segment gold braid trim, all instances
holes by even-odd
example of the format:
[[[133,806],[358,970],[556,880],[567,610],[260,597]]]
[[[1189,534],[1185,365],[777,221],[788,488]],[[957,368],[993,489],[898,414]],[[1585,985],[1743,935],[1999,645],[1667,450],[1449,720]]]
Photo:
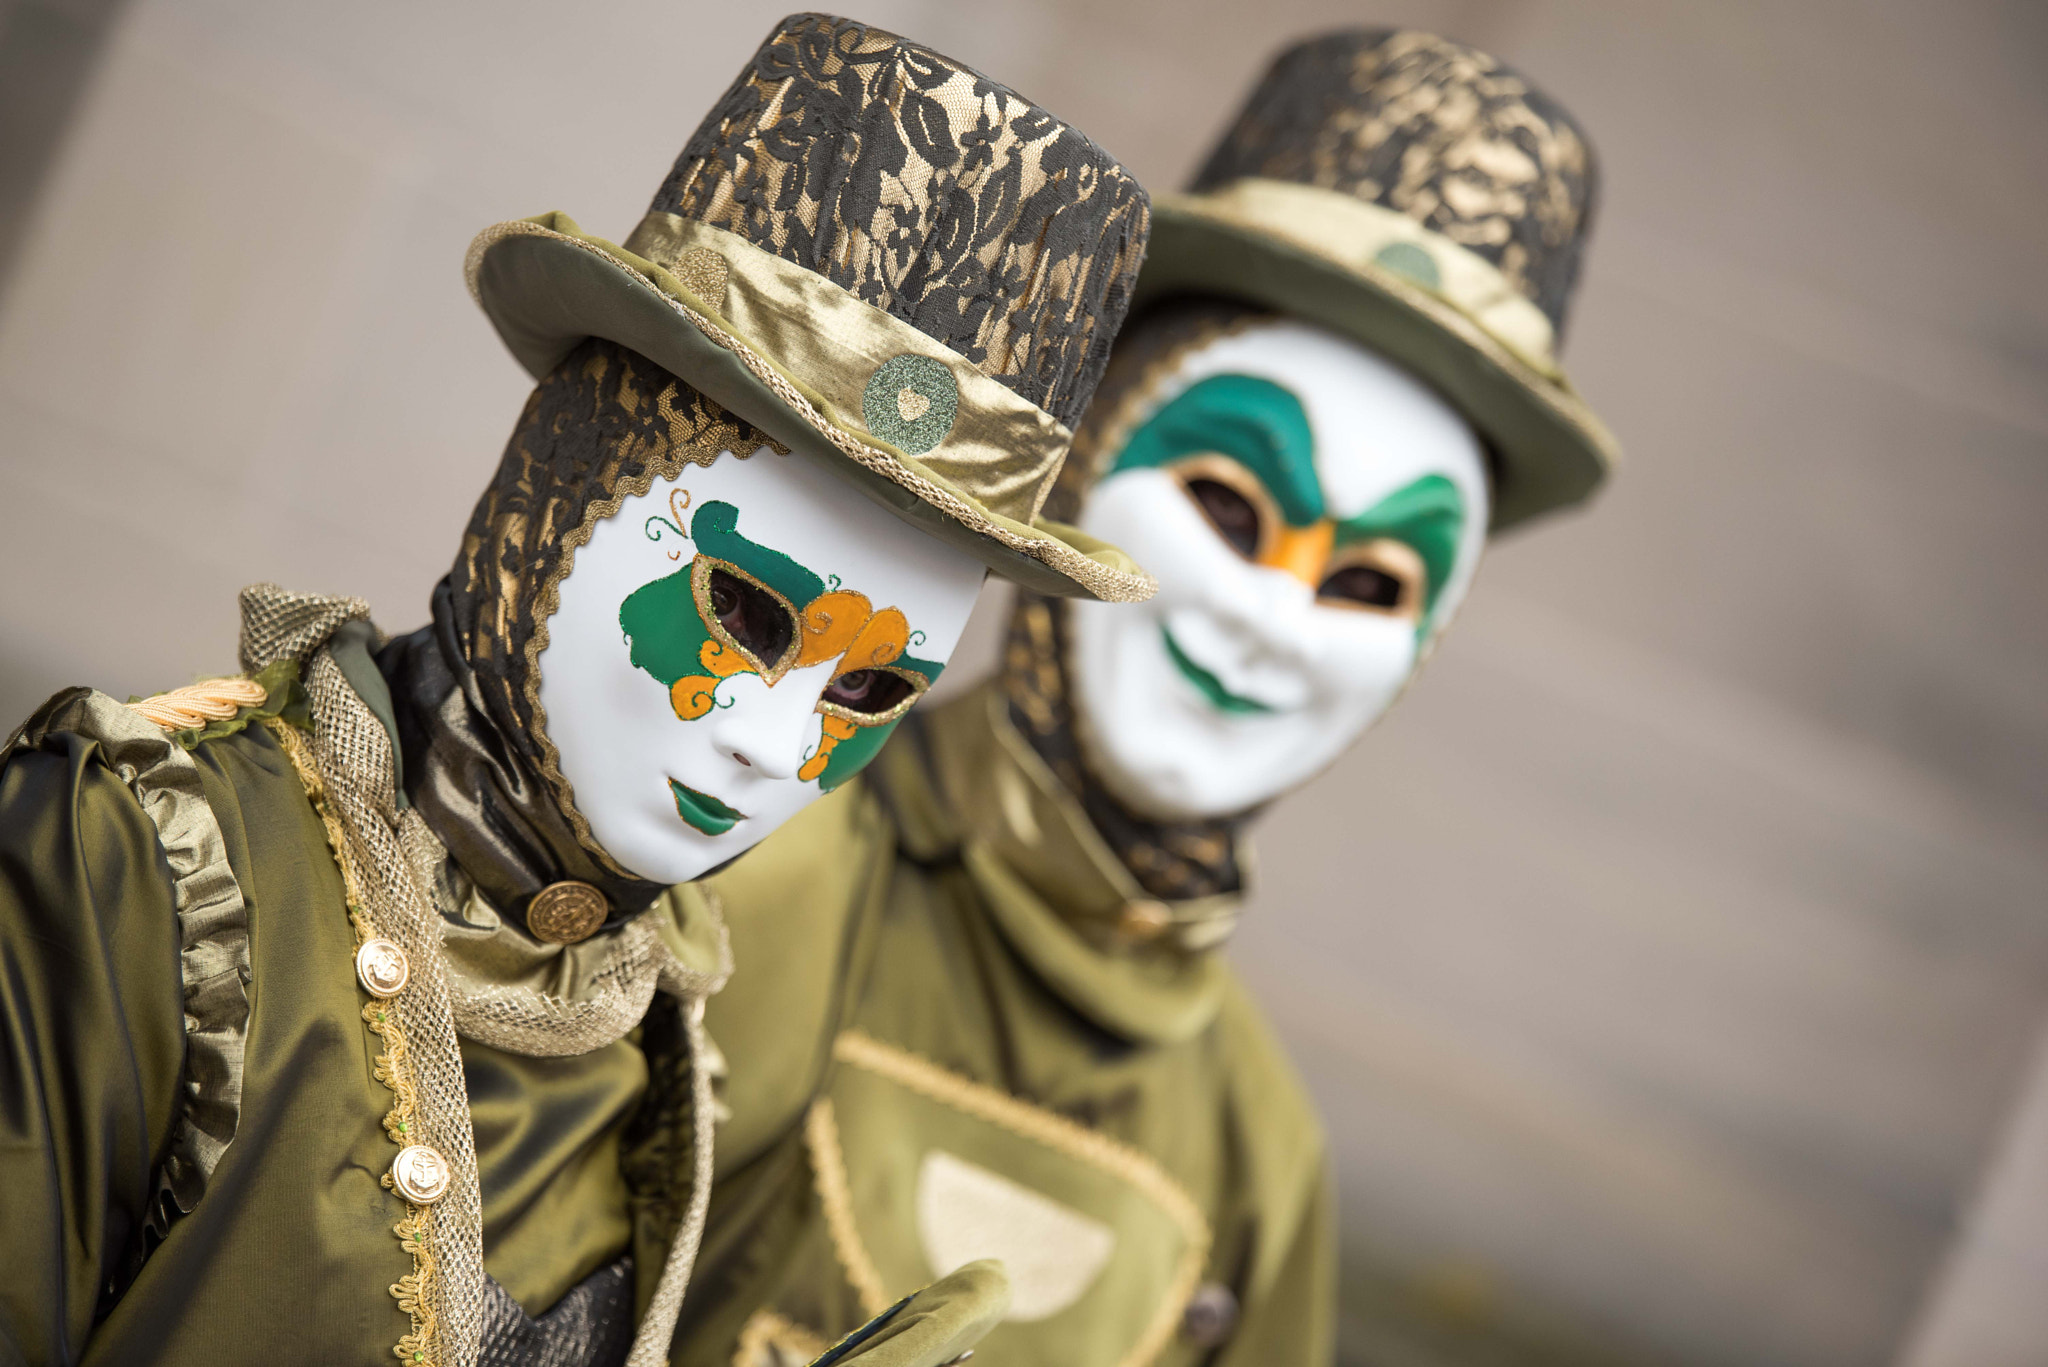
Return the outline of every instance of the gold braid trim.
[[[127,704],[130,709],[164,730],[176,731],[234,717],[242,707],[261,705],[269,696],[264,686],[253,679],[237,677],[222,677],[191,684]]]
[[[1179,1228],[1188,1242],[1162,1303],[1142,1335],[1115,1367],[1145,1367],[1167,1347],[1199,1282],[1213,1236],[1196,1201],[1152,1157],[1134,1147],[855,1030],[847,1030],[833,1042],[834,1060],[864,1069],[922,1095],[1086,1163],[1124,1181],[1158,1205]],[[833,1244],[864,1303],[874,1291],[877,1314],[892,1303],[855,1226],[846,1166],[829,1100],[820,1098],[807,1117],[806,1130]],[[860,1284],[863,1276],[872,1278],[872,1288]]]
[[[805,1116],[805,1137],[812,1156],[815,1181],[833,1249],[868,1318],[876,1317],[894,1303],[881,1274],[861,1240],[853,1208],[845,1160],[841,1147],[832,1101],[827,1097],[818,1097]]]
[[[416,1367],[436,1367],[434,1344],[438,1341],[435,1285],[436,1269],[431,1247],[433,1208],[407,1202],[407,1214],[392,1228],[404,1251],[412,1257],[414,1270],[387,1288],[411,1321],[412,1329],[392,1349],[395,1357]],[[365,900],[354,864],[348,854],[344,827],[331,806],[310,749],[295,727],[276,718],[264,718],[262,724],[274,735],[293,766],[320,821],[343,882],[348,916],[359,947],[373,936],[361,909]],[[416,1124],[419,1102],[405,1036],[396,1018],[376,999],[366,1003],[361,1014],[366,1026],[383,1041],[384,1050],[374,1059],[374,1078],[394,1093],[394,1103],[382,1121],[392,1143],[403,1148]],[[380,1180],[385,1190],[396,1190],[388,1171]]]

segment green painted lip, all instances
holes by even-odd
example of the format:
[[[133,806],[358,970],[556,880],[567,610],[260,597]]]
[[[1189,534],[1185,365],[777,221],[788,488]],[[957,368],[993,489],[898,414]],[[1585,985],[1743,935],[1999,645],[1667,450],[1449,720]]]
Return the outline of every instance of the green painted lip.
[[[670,780],[670,785],[679,816],[689,825],[707,835],[718,836],[729,831],[746,816],[711,795],[702,793]]]
[[[1166,627],[1162,623],[1161,634],[1169,656],[1185,677],[1219,710],[1240,715],[1267,714],[1275,710],[1268,705],[1230,693],[1214,675],[1191,659],[1178,644]]]

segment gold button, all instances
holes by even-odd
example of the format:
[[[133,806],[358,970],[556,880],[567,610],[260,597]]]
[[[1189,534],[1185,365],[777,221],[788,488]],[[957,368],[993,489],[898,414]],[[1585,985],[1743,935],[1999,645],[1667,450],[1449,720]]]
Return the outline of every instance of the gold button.
[[[357,952],[355,964],[361,986],[374,997],[388,1000],[404,990],[409,980],[409,961],[401,946],[387,938],[373,938],[362,944]]]
[[[545,887],[530,900],[526,915],[529,930],[538,939],[557,944],[574,944],[586,939],[602,925],[609,915],[609,903],[602,892],[590,884],[574,880],[564,880]]]
[[[395,1189],[410,1202],[420,1205],[432,1204],[446,1192],[453,1175],[446,1161],[434,1148],[424,1145],[414,1145],[403,1148],[394,1160],[389,1172]]]
[[[1170,927],[1173,919],[1171,913],[1164,903],[1150,899],[1138,899],[1126,903],[1121,910],[1118,922],[1118,932],[1126,941],[1134,943],[1148,943],[1156,939]]]

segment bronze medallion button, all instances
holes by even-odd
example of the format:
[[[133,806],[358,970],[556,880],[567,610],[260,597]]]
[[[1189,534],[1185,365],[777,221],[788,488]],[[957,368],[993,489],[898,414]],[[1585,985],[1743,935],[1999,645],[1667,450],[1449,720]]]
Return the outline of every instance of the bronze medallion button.
[[[379,937],[365,941],[358,949],[354,962],[361,986],[373,997],[387,999],[394,997],[404,990],[409,980],[409,961],[402,947],[392,940]]]
[[[452,1172],[447,1162],[434,1148],[424,1145],[413,1145],[402,1149],[393,1162],[390,1173],[394,1187],[406,1200],[419,1205],[433,1204],[445,1193],[452,1179]]]
[[[1213,1348],[1228,1339],[1236,1327],[1239,1316],[1239,1303],[1233,1292],[1220,1282],[1208,1282],[1200,1286],[1191,1297],[1182,1316],[1180,1334],[1183,1340],[1199,1348]]]
[[[1124,904],[1119,915],[1117,927],[1119,936],[1129,944],[1147,944],[1159,938],[1172,924],[1172,914],[1164,903],[1153,899],[1137,899]]]
[[[574,944],[585,940],[603,925],[610,912],[608,900],[598,888],[581,881],[565,880],[548,885],[529,901],[526,917],[529,930],[537,939],[556,944]]]

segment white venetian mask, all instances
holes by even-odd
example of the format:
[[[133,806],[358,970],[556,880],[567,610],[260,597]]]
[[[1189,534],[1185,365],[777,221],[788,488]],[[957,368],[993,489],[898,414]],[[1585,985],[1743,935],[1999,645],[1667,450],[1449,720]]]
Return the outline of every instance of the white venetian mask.
[[[865,765],[954,651],[985,576],[983,564],[910,527],[811,462],[761,449],[742,458],[729,453],[626,501],[594,530],[564,579],[539,664],[547,731],[593,836],[624,868],[652,882],[693,880],[745,850]]]
[[[1408,372],[1355,342],[1299,322],[1265,320],[1191,349],[1145,393],[1120,449],[1091,495],[1082,523],[1087,531],[1121,546],[1159,578],[1158,596],[1139,606],[1070,603],[1069,661],[1083,745],[1107,787],[1135,811],[1176,820],[1244,812],[1289,790],[1324,768],[1392,703],[1463,596],[1485,542],[1489,490],[1480,440],[1458,412]]]

